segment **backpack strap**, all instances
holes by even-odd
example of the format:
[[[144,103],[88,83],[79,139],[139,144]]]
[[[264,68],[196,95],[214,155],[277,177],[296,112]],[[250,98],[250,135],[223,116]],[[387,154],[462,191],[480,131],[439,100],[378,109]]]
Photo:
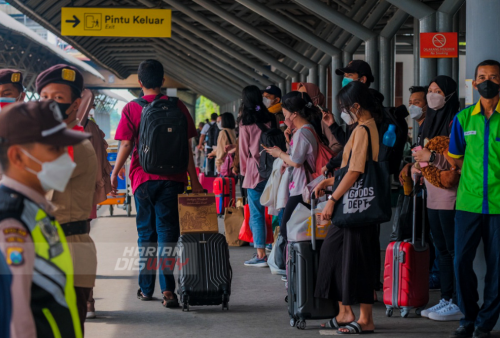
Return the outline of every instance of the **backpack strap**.
[[[260,122],[257,122],[256,124],[258,127],[263,133],[269,130],[269,128],[264,124]]]
[[[227,137],[230,144],[232,145],[233,144],[229,134],[227,131],[228,130],[224,130],[225,133]]]
[[[131,101],[137,103],[143,108],[151,103],[147,101],[147,100],[142,97],[138,98]],[[160,94],[156,95],[153,101],[152,102],[156,101],[157,100],[161,99],[162,96],[164,96],[161,92]],[[177,101],[177,98],[172,98],[173,99],[175,99],[175,102]],[[169,102],[171,98],[170,97],[169,98]]]
[[[142,98],[135,99],[131,101],[134,102],[140,105],[140,106],[144,108],[144,107],[148,105],[149,103],[148,101],[141,97]]]

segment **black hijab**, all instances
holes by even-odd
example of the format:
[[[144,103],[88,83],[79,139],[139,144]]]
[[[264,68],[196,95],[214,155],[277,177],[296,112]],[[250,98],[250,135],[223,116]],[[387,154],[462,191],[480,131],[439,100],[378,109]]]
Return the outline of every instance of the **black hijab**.
[[[457,84],[450,76],[440,75],[435,78],[429,85],[435,82],[443,92],[447,100],[444,107],[436,111],[430,108],[428,108],[426,117],[422,129],[422,133],[420,139],[420,145],[424,147],[425,139],[430,140],[437,136],[449,136],[451,132],[451,124],[460,107],[457,89]]]

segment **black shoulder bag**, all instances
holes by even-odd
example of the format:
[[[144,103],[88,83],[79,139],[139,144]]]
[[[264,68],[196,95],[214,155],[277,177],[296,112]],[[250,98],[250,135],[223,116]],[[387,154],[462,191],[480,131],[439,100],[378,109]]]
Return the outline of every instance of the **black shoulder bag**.
[[[369,128],[362,126],[367,131],[369,143],[368,146],[368,158],[365,166],[365,170],[353,185],[336,204],[333,212],[332,223],[341,228],[356,227],[379,224],[390,221],[392,212],[391,207],[389,161],[379,162],[373,161],[371,136]],[[348,171],[352,152],[351,153],[348,164],[335,172],[335,183],[333,189],[335,191]]]

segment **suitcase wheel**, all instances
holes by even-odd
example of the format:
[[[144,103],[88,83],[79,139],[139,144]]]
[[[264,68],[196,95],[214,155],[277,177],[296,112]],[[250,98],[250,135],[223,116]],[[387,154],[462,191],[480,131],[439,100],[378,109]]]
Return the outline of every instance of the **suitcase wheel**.
[[[182,302],[182,311],[185,312],[189,312],[189,296],[185,293],[184,293],[181,298]]]
[[[388,308],[386,311],[386,316],[388,317],[392,317],[393,313],[393,309],[392,308]]]
[[[401,312],[401,317],[403,318],[407,318],[409,314],[409,310],[407,309],[402,309]]]
[[[303,330],[306,328],[306,321],[304,320],[300,320],[302,321],[298,321],[296,327],[298,328],[296,329]]]
[[[290,325],[291,327],[295,327],[295,326],[297,322],[295,318],[291,318],[290,321]]]
[[[421,316],[421,313],[423,309],[422,308],[418,308],[417,310],[416,308],[416,314],[419,316]]]
[[[228,306],[229,300],[229,296],[225,294],[222,297],[222,311],[227,310],[225,311],[229,311],[229,304]]]
[[[288,295],[286,295],[284,299],[285,302],[288,303]]]

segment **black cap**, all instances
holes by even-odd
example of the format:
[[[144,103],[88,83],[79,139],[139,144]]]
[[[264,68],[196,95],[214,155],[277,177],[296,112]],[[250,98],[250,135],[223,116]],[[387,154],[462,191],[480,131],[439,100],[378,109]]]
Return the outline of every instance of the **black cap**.
[[[68,129],[66,124],[63,121],[62,115],[56,102],[51,100],[41,102],[33,101],[25,103],[23,102],[11,104],[2,109],[0,116],[0,144],[12,145],[16,144],[39,143],[60,146],[71,146],[79,143],[86,139],[90,138],[90,134]]]
[[[49,68],[38,75],[36,82],[36,90],[39,95],[44,87],[52,83],[56,83],[65,84],[75,89],[80,96],[83,90],[84,82],[83,76],[81,72],[75,67],[69,65],[63,64],[59,64]]]
[[[370,65],[366,62],[362,60],[352,60],[348,65],[347,67],[343,68],[336,69],[335,73],[342,76],[346,73],[357,73],[360,77],[365,76],[367,77],[367,81],[370,83],[374,82],[374,78],[371,69]]]
[[[267,93],[276,97],[282,98],[282,92],[280,88],[274,85],[271,85],[262,90],[262,93]]]

